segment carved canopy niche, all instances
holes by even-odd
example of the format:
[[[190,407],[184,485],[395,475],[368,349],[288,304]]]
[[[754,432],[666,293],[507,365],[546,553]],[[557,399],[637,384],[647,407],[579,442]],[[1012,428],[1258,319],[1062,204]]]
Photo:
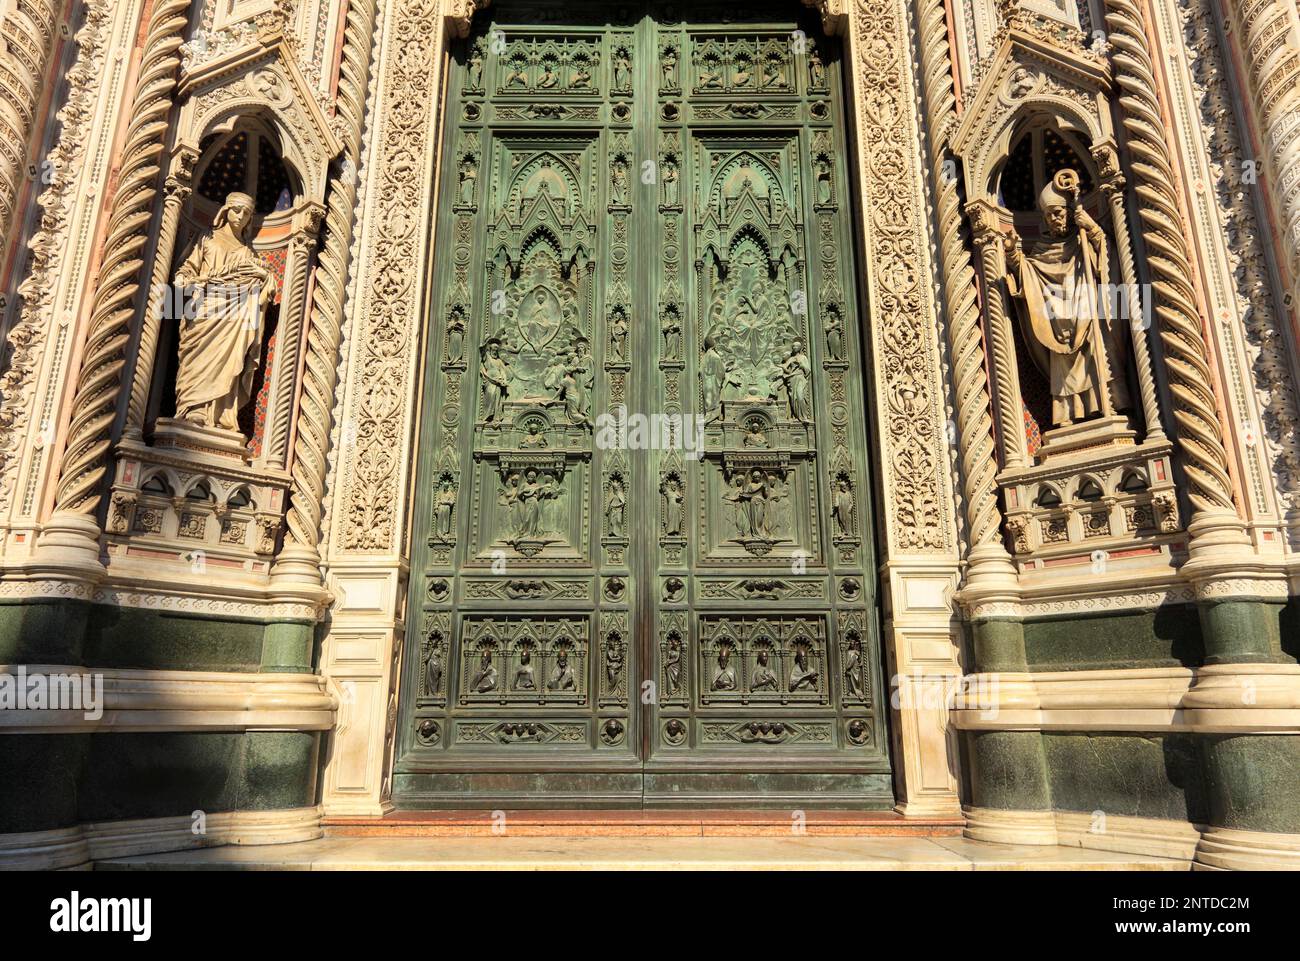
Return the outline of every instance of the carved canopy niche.
[[[952,139],[953,153],[961,159],[970,222],[982,279],[984,324],[1001,457],[1000,482],[1010,546],[1025,568],[1084,551],[1094,555],[1139,539],[1166,551],[1180,528],[1170,458],[1150,357],[1151,305],[1140,264],[1135,259],[1123,176],[1118,160],[1109,69],[1100,56],[1082,45],[1082,34],[1064,41],[1014,16]],[[1025,263],[1045,264],[1057,257],[1074,258],[1060,280],[1042,288],[1050,297],[1031,306],[1020,279]],[[1077,209],[1054,229],[1045,216],[1050,196],[1067,206],[1072,183],[1077,183]],[[1076,278],[1086,278],[1092,301],[1076,299]],[[1085,393],[1075,393],[1075,381],[1093,384]],[[1074,312],[1062,318],[1062,303]]]
[[[282,19],[261,15],[243,43],[230,48],[192,50],[179,89],[158,242],[149,271],[151,295],[145,304],[123,437],[120,443],[107,527],[113,551],[125,554],[166,545],[180,556],[204,556],[209,567],[266,574],[275,551],[291,482],[291,443],[306,336],[307,290],[323,214],[330,164],[342,146],[300,69]],[[240,412],[238,438],[167,417],[179,322],[184,322],[172,281],[180,265],[232,193],[248,193],[255,204],[246,243],[274,280],[275,290],[263,316],[259,360],[249,402]]]

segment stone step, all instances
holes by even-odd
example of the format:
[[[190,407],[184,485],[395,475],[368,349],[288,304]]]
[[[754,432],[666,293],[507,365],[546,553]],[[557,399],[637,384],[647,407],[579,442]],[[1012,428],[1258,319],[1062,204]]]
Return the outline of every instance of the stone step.
[[[232,846],[97,861],[95,870],[531,870],[881,870],[1127,870],[1188,871],[1188,861],[1063,847],[995,844],[959,838],[765,837],[575,838],[501,837],[475,838],[325,838],[313,841],[251,847]]]
[[[333,817],[324,819],[326,837],[487,837],[503,835],[538,837],[778,837],[799,836],[910,837],[960,837],[965,822],[962,818],[910,819],[893,812],[800,811],[722,811],[636,810],[583,810],[441,811],[395,812],[381,818]]]

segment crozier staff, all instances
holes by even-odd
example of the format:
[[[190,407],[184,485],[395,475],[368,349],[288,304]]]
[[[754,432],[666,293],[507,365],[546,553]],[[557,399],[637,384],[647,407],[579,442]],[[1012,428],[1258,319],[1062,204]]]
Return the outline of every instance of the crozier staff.
[[[254,200],[245,193],[231,193],[215,216],[211,231],[200,237],[175,275],[174,284],[185,289],[194,315],[181,322],[176,383],[176,417],[201,426],[238,430],[237,413],[250,399],[253,379],[258,367],[265,312],[277,288],[271,271],[260,259],[248,241],[254,210]]]

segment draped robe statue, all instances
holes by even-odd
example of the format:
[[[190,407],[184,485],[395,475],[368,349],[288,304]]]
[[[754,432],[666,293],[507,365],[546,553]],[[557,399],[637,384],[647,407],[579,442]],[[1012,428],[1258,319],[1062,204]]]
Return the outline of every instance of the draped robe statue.
[[[1049,381],[1053,425],[1066,425],[1099,414],[1108,416],[1131,407],[1114,326],[1109,259],[1104,231],[1078,203],[1077,174],[1062,170],[1040,193],[1039,204],[1048,235],[1020,250],[1019,239],[1013,235],[1006,239],[1008,286],[1018,306],[1025,340],[1034,363]]]
[[[200,237],[175,275],[174,283],[193,295],[192,306],[180,327],[176,386],[176,418],[205,427],[238,430],[238,413],[249,401],[259,360],[265,314],[276,288],[272,272],[260,259],[247,240],[254,212],[254,200],[244,193],[231,193],[215,217],[211,232]]]

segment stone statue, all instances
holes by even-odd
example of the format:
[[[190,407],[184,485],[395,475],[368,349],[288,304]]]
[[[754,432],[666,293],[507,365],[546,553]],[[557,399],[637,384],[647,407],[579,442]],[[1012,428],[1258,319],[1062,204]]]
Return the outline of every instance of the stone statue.
[[[841,319],[837,310],[830,310],[825,323],[825,330],[828,354],[831,360],[838,361],[844,360],[844,340]]]
[[[1099,414],[1109,416],[1130,406],[1123,370],[1119,365],[1110,302],[1110,272],[1105,233],[1079,204],[1078,175],[1062,169],[1042,191],[1038,200],[1047,236],[1021,249],[1020,238],[1013,233],[1003,240],[1007,258],[1008,287],[1019,308],[1024,338],[1035,364],[1048,380],[1052,403],[1052,422],[1063,426]]]
[[[265,312],[277,289],[271,270],[260,259],[247,240],[254,213],[254,200],[245,193],[231,193],[215,216],[211,231],[199,239],[175,275],[174,283],[187,291],[187,315],[180,328],[176,385],[176,418],[205,427],[238,430],[238,412],[248,403],[259,362]]]
[[[627,50],[619,47],[615,56],[615,90],[628,90],[631,86],[631,64]]]

